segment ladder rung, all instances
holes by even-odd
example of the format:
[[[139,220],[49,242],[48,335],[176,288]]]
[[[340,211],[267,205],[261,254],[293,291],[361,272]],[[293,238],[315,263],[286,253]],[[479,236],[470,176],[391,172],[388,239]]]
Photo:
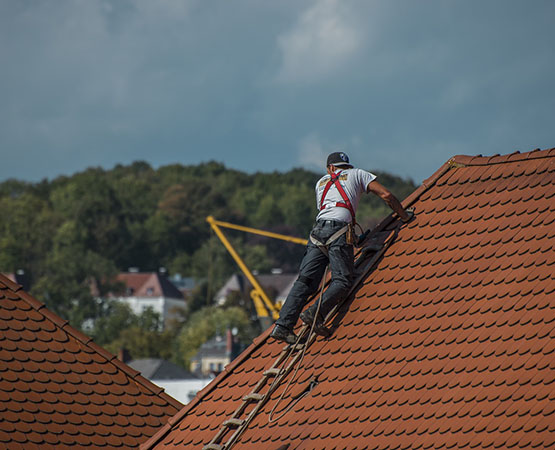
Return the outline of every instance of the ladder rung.
[[[235,418],[231,418],[223,422],[222,426],[231,427],[237,427],[241,426],[244,422],[244,420]]]
[[[202,447],[202,450],[222,450],[223,448],[223,446],[218,444],[214,444],[210,443],[212,444],[208,444]]]
[[[243,398],[243,401],[248,401],[257,402],[261,401],[264,397],[264,395],[256,393],[250,393]]]
[[[280,373],[280,369],[278,368],[271,368],[267,370],[262,374],[267,377],[268,376],[276,376]]]

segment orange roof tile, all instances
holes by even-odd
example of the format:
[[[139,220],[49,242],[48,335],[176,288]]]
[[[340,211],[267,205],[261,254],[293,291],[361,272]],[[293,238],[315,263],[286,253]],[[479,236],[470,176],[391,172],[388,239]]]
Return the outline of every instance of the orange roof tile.
[[[456,156],[445,164],[404,201],[405,207],[414,206],[417,219],[401,227],[397,236],[373,271],[366,277],[341,317],[331,339],[319,337],[309,346],[292,387],[278,407],[278,413],[315,378],[318,383],[281,418],[269,424],[269,413],[293,375],[291,371],[242,433],[233,449],[359,449],[546,448],[555,446],[555,149],[490,157]],[[268,338],[269,329],[144,445],[142,449],[202,448],[214,439],[224,421],[230,418],[282,351],[283,346]],[[390,216],[375,231],[392,230],[398,225]],[[224,449],[233,428],[217,444]]]
[[[106,448],[136,447],[150,437],[182,407],[181,403],[164,393],[162,389],[148,381],[60,318],[6,277],[0,274],[0,447],[13,449],[48,448],[79,448],[83,447]]]

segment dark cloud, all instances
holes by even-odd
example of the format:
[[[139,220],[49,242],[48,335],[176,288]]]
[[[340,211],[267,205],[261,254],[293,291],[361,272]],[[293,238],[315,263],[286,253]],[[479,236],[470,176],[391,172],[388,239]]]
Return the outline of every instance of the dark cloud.
[[[0,117],[0,180],[13,176],[33,180],[81,170],[90,165],[110,166],[143,158],[156,166],[174,162],[193,163],[213,159],[248,171],[284,169],[299,165],[318,166],[331,149],[342,147],[363,167],[390,171],[422,181],[453,154],[490,154],[555,146],[555,130],[552,124],[555,38],[550,30],[555,7],[552,1],[408,1],[396,2],[327,0],[262,2],[252,0],[209,2],[198,0],[149,0],[91,1],[63,0],[54,2],[0,1],[0,57],[2,61]]]

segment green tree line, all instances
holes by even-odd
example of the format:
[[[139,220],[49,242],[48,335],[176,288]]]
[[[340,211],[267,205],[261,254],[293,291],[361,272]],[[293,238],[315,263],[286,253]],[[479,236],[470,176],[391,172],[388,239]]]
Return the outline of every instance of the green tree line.
[[[164,266],[169,273],[195,277],[198,284],[185,316],[166,337],[158,336],[167,351],[167,341],[182,341],[193,332],[192,319],[205,316],[196,312],[204,308],[213,308],[210,297],[237,268],[206,222],[206,216],[212,215],[218,219],[295,236],[306,237],[312,225],[316,211],[313,186],[322,174],[300,169],[281,172],[251,174],[227,168],[222,163],[212,162],[189,166],[176,164],[153,169],[146,161],[128,165],[118,165],[110,170],[91,168],[76,174],[33,183],[12,179],[0,183],[0,272],[25,271],[33,294],[55,312],[79,329],[91,319],[96,324],[91,333],[100,344],[112,348],[125,337],[124,330],[134,329],[146,343],[148,333],[159,333],[155,318],[130,318],[130,312],[97,302],[91,293],[91,282],[96,285],[101,295],[121,289],[113,281],[118,272],[137,266],[142,271],[155,271]],[[250,268],[263,272],[275,267],[294,272],[304,251],[301,246],[240,233],[225,231]],[[367,196],[360,203],[357,219],[365,227],[370,227],[390,211],[377,197]],[[377,173],[380,181],[402,199],[415,189],[414,182],[385,173]],[[134,356],[152,356],[161,349],[149,349],[145,355],[136,350]],[[234,310],[236,322],[243,325],[248,316],[242,317]],[[119,321],[108,321],[107,317],[120,317]],[[211,335],[204,326],[203,336]]]

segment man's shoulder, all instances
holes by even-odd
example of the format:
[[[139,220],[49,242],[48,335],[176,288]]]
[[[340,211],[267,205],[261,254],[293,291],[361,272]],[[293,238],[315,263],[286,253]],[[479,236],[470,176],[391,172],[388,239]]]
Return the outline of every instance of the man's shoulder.
[[[356,176],[363,178],[369,177],[376,178],[376,174],[375,176],[373,173],[363,169],[357,168],[353,168],[352,170],[356,171]]]
[[[325,186],[330,179],[330,175],[329,174],[325,174],[317,181],[316,186],[318,188]]]

